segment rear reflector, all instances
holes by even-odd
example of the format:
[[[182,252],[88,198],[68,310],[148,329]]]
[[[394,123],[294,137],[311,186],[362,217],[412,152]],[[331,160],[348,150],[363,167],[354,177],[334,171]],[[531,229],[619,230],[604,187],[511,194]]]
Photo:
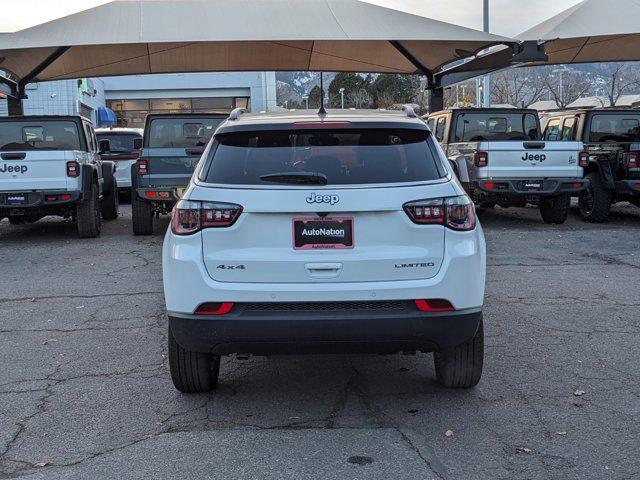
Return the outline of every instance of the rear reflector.
[[[195,312],[196,315],[223,315],[229,313],[232,309],[235,303],[229,302],[210,302],[208,303],[204,303],[199,306],[198,307]]]
[[[455,309],[449,301],[442,299],[430,299],[426,300],[415,300],[415,304],[419,310],[427,312],[437,312],[454,311]]]
[[[488,190],[493,190],[495,188],[495,184],[491,182],[484,184],[485,188],[490,189]]]
[[[60,200],[62,201],[66,201],[71,199],[71,195],[68,194],[64,194],[60,196]]]
[[[573,183],[572,186],[573,189],[578,189],[582,187],[584,185],[581,183],[575,182],[577,183]]]

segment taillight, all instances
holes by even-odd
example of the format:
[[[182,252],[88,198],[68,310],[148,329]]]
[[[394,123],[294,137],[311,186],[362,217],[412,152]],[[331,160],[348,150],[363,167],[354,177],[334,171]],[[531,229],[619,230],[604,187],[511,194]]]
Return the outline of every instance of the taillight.
[[[580,167],[588,167],[589,165],[589,153],[587,152],[580,152],[578,156],[579,162],[578,162]]]
[[[232,226],[239,217],[242,212],[242,207],[235,204],[218,203],[180,200],[173,209],[171,224],[173,233],[179,235],[188,235],[193,234],[205,228],[223,228]]]
[[[464,231],[473,230],[476,225],[476,220],[475,207],[468,196],[451,197],[442,199],[422,200],[410,202],[403,206],[404,210],[412,221],[417,224],[441,224],[451,229],[459,231]]]
[[[476,167],[486,167],[488,164],[488,152],[478,151],[475,154],[474,159],[474,163]]]
[[[66,173],[68,177],[79,177],[80,173],[80,166],[78,162],[76,161],[69,161],[67,162],[66,163]]]
[[[224,315],[228,313],[233,309],[234,303],[230,302],[210,302],[199,305],[194,313],[197,315]]]
[[[146,159],[138,159],[136,163],[138,170],[138,174],[141,175],[146,175],[149,173],[148,166],[148,160]]]
[[[421,299],[419,300],[415,300],[415,304],[419,310],[427,312],[437,312],[454,311],[455,309],[452,305],[448,300],[440,299],[431,299],[425,300]]]
[[[638,159],[638,153],[636,152],[628,152],[623,154],[623,165],[627,168],[637,168],[639,164]]]

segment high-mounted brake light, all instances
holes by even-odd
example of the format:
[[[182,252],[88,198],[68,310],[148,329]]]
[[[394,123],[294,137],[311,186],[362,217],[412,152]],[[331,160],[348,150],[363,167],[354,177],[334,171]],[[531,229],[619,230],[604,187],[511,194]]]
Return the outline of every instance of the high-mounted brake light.
[[[427,312],[437,312],[454,311],[455,309],[452,305],[448,300],[440,299],[421,299],[419,300],[415,300],[415,303],[419,310]]]
[[[476,220],[475,207],[467,195],[462,196],[427,200],[420,200],[406,203],[403,208],[413,223],[420,224],[441,224],[453,230],[460,231],[464,231],[473,230],[476,225]]]
[[[343,128],[351,126],[351,122],[297,122],[292,125],[296,128]]]
[[[144,159],[140,158],[136,163],[139,175],[146,175],[149,173],[148,168],[148,163],[147,159]]]
[[[73,177],[71,178],[79,177],[80,173],[80,167],[78,162],[76,161],[69,161],[67,162],[66,163],[66,173],[68,177]]]
[[[582,167],[588,167],[589,163],[589,153],[587,152],[580,152],[578,156],[579,160],[579,166]]]
[[[488,164],[488,152],[478,151],[475,154],[474,159],[474,163],[476,167],[486,167]]]
[[[237,220],[242,212],[242,206],[233,204],[180,200],[176,205],[172,213],[171,227],[174,234],[181,235],[190,235],[207,228],[224,228],[232,226]]]
[[[623,155],[623,165],[627,168],[638,168],[639,163],[638,160],[638,152],[628,152]]]
[[[194,313],[197,315],[224,315],[228,313],[233,309],[234,303],[230,302],[210,302],[199,305]]]

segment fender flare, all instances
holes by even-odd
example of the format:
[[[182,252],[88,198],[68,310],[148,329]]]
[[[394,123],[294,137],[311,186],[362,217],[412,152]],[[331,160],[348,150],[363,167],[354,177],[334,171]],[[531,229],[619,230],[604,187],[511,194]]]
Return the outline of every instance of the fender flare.
[[[116,168],[114,162],[108,161],[102,161],[101,171],[103,180],[102,190],[101,195],[111,195],[114,190],[114,176]]]
[[[594,163],[597,169],[597,171],[600,175],[607,188],[611,189],[615,189],[615,182],[614,175],[612,170],[611,163],[608,159],[596,159]],[[588,170],[593,171],[593,167]]]
[[[92,183],[97,183],[97,170],[95,166],[91,164],[85,163],[81,165],[81,174],[82,201],[84,202],[88,195],[88,192],[90,192]]]

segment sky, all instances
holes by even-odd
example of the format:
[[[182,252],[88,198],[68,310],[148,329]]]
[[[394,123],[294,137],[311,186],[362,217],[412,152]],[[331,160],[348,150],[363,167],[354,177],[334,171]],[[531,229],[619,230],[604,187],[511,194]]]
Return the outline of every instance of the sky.
[[[506,36],[514,36],[550,17],[578,3],[580,0],[490,0],[490,32]],[[108,3],[108,0],[0,0],[0,32],[8,32],[25,28],[101,4]],[[435,19],[482,30],[482,0],[367,0],[371,3],[404,9],[413,13],[418,13]]]

